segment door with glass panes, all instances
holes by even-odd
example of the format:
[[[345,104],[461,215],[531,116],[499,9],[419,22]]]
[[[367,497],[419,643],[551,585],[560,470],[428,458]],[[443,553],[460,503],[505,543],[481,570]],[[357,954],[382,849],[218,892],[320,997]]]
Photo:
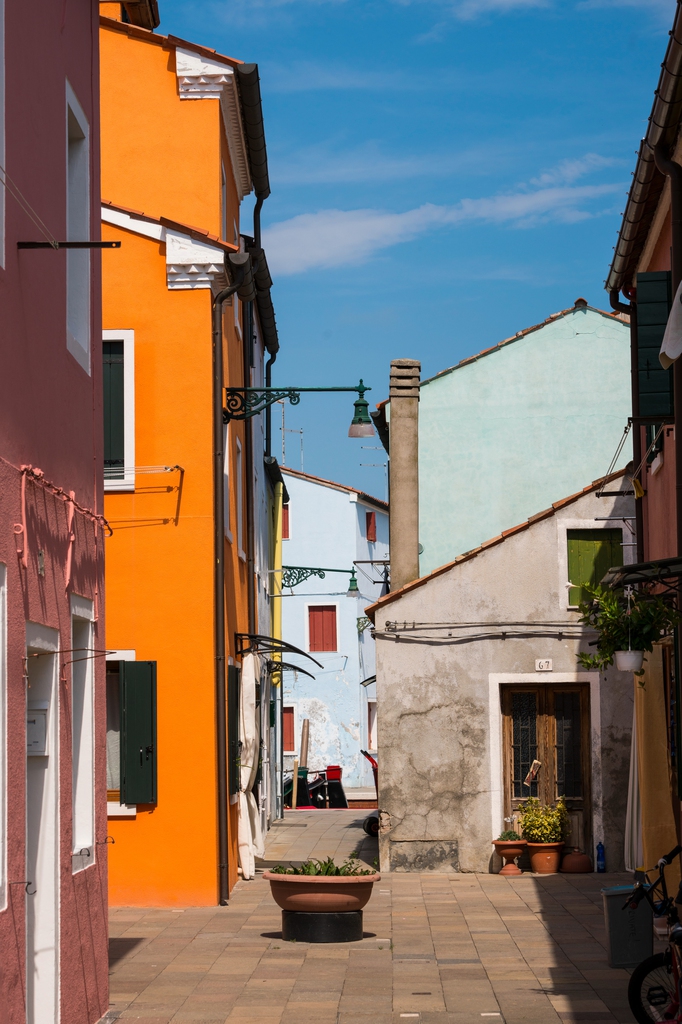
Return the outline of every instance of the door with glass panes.
[[[590,853],[591,847],[589,685],[580,684],[547,684],[538,686],[514,685],[502,687],[505,817],[516,824],[520,806],[529,796],[537,797],[542,804],[554,804],[559,797],[564,795],[573,831],[566,844]],[[534,778],[531,771],[534,760],[541,763]]]

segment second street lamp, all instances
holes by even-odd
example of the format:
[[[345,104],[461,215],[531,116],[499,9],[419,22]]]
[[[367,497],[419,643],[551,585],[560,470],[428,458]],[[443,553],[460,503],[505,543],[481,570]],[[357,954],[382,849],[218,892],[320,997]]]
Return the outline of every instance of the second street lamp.
[[[223,411],[223,419],[226,423],[232,420],[247,420],[277,402],[288,399],[293,406],[299,404],[301,393],[350,392],[357,393],[358,397],[354,403],[354,414],[348,433],[348,437],[374,437],[374,428],[368,410],[368,403],[364,396],[371,388],[365,386],[361,378],[358,385],[351,387],[313,387],[225,388],[226,407]]]

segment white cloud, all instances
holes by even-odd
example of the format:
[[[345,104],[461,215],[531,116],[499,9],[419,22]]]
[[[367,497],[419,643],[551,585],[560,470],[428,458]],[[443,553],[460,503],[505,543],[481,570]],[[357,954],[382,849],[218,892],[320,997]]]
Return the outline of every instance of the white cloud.
[[[470,20],[484,14],[495,13],[510,13],[515,11],[550,7],[550,0],[461,0],[453,5],[453,13],[462,20]]]
[[[613,165],[619,162],[614,158],[603,157],[595,153],[588,153],[583,158],[567,159],[535,178],[531,179],[530,184],[541,187],[559,184],[570,184],[587,174]]]
[[[436,228],[478,222],[526,228],[549,221],[572,223],[596,215],[585,208],[586,204],[624,188],[621,184],[553,187],[476,199],[465,199],[455,206],[428,204],[400,213],[374,209],[344,211],[331,209],[299,215],[271,226],[265,233],[268,262],[276,275],[285,276],[300,273],[313,268],[320,269],[366,262],[373,254],[397,244],[408,242]]]

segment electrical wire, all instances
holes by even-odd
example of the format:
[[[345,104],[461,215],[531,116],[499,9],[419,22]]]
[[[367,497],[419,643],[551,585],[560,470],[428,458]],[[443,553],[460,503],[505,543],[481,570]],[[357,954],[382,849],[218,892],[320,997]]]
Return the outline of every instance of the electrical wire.
[[[41,233],[42,233],[54,250],[59,248],[58,242],[50,232],[48,228],[26,198],[23,195],[19,188],[9,175],[5,168],[0,163],[0,183],[2,183],[7,191],[32,221]]]

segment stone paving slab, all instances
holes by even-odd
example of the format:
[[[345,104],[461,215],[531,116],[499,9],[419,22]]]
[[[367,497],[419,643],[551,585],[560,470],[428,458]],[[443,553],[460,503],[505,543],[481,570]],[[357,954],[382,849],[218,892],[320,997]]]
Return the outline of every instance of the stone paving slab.
[[[364,939],[352,944],[309,945],[282,941],[280,913],[261,874],[254,881],[238,883],[228,907],[156,909],[112,908],[110,917],[111,951],[111,1008],[109,1018],[141,1024],[495,1024],[632,1024],[626,997],[628,972],[610,969],[607,964],[600,887],[630,881],[631,876],[564,875],[534,876],[395,874],[382,877],[364,913]],[[363,861],[372,867],[377,845],[362,832],[362,813],[352,810],[293,811],[268,834],[266,864],[332,855],[341,861],[357,849]]]

